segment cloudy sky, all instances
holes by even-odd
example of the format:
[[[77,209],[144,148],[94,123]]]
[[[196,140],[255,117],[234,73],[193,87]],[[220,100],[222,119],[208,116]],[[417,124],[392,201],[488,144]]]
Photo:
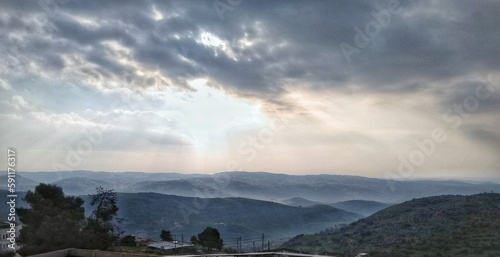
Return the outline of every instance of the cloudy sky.
[[[256,1],[242,0],[178,1],[88,1],[65,0],[16,1],[0,2],[0,145],[18,149],[18,170],[85,170],[209,173],[231,170],[262,171],[296,174],[346,174],[391,178],[453,177],[499,178],[500,168],[500,1]],[[2,157],[0,164],[6,168],[6,160]]]

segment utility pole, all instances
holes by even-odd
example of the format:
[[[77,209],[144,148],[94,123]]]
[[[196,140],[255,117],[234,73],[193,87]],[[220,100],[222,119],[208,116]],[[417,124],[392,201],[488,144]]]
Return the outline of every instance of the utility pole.
[[[255,241],[253,241],[253,252],[255,252]]]
[[[183,233],[181,235],[181,253],[183,253],[183,252],[184,246],[183,248],[184,244]]]
[[[239,254],[240,253],[239,242],[239,238],[237,238],[237,245],[236,250]]]
[[[239,244],[240,249],[239,250],[240,254],[242,251],[242,239],[240,235],[239,239],[240,243]]]
[[[264,232],[262,235],[262,243],[261,250],[263,253],[264,249]]]
[[[270,252],[270,240],[268,240],[268,252]]]

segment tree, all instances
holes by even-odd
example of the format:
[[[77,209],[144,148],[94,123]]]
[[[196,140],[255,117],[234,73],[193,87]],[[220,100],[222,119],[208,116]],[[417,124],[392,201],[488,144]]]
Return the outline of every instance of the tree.
[[[118,209],[117,205],[117,201],[116,192],[112,189],[109,190],[102,187],[97,187],[96,190],[97,194],[89,195],[91,202],[89,203],[93,206],[97,205],[95,210],[94,210],[92,215],[95,219],[100,220],[104,222],[110,222],[116,217]]]
[[[97,194],[89,196],[91,201],[91,205],[97,207],[89,218],[85,219],[83,204],[85,202],[79,197],[75,197],[65,196],[60,186],[41,183],[37,186],[34,191],[29,190],[23,200],[29,204],[30,208],[18,208],[17,213],[21,222],[24,224],[20,232],[19,241],[23,246],[18,252],[24,256],[53,251],[68,248],[106,249],[110,247],[113,241],[118,237],[116,232],[122,232],[113,223],[116,219],[116,214],[118,210],[116,194],[111,190],[106,190],[101,187],[97,189]]]
[[[190,240],[193,245],[199,244],[198,238],[196,236],[192,236]]]
[[[105,250],[111,246],[116,239],[123,233],[119,227],[114,222],[119,223],[122,221],[116,217],[118,209],[116,192],[113,190],[104,189],[103,187],[96,187],[96,194],[89,195],[91,206],[96,206],[90,217],[86,219],[86,224],[84,228],[84,241],[87,242],[84,248],[97,249]]]
[[[126,235],[120,239],[120,244],[123,246],[135,246],[137,245],[136,241],[136,237],[131,235]]]
[[[170,230],[164,230],[164,228],[161,232],[160,237],[162,241],[173,241],[172,235]]]
[[[198,238],[199,244],[203,246],[203,247],[207,247],[207,250],[217,249],[220,251],[222,248],[223,244],[223,240],[221,239],[219,231],[216,229],[211,227],[207,227],[202,233],[198,234]]]
[[[24,256],[37,254],[62,249],[81,246],[80,229],[85,219],[83,206],[84,201],[78,197],[65,196],[61,187],[42,183],[37,186],[34,191],[29,190],[23,200],[29,204],[30,208],[18,208],[17,213],[20,220],[24,225],[20,232],[19,243],[24,245],[18,252]]]

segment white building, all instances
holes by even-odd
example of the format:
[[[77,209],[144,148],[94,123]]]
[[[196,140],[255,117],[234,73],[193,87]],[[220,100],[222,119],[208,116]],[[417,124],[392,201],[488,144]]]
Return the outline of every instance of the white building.
[[[175,241],[159,241],[161,242],[156,242],[148,244],[148,247],[151,247],[159,249],[168,250],[178,249],[186,247],[194,247],[194,245],[193,244],[189,244],[185,242]]]
[[[12,231],[11,227],[10,222],[0,222],[0,252],[9,251],[13,251],[14,249],[8,247],[13,243],[11,241]],[[18,225],[16,225],[14,234],[14,238],[17,238],[19,235],[19,231],[22,227]],[[17,244],[15,244],[15,249],[19,248]]]

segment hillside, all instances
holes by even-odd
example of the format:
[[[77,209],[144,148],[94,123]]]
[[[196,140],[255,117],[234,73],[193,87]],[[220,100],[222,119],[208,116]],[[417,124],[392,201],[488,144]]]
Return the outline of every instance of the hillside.
[[[331,206],[351,212],[357,213],[365,216],[369,216],[375,213],[392,205],[394,204],[391,204],[373,201],[359,200],[351,200],[347,201],[344,201],[331,204]]]
[[[299,197],[293,197],[293,198],[281,200],[280,203],[287,205],[300,207],[307,207],[316,205],[321,203],[316,202],[312,201]],[[338,208],[341,209],[343,208]]]
[[[367,218],[359,220],[326,236],[313,235],[309,236],[299,236],[284,244],[284,247],[291,248],[303,251],[340,253],[351,255],[360,252],[368,252],[372,256],[396,256],[419,257],[430,256],[491,257],[500,255],[500,194],[487,193],[469,196],[458,196],[448,195],[415,199],[389,207]]]
[[[123,221],[120,227],[128,234],[159,239],[161,229],[170,229],[174,235],[183,236],[186,241],[193,235],[200,233],[205,227],[210,226],[216,227],[229,247],[236,242],[235,238],[240,237],[247,238],[260,238],[263,232],[267,240],[271,240],[272,245],[281,244],[278,240],[282,238],[290,238],[297,234],[318,232],[326,227],[330,227],[340,223],[349,223],[362,218],[362,216],[329,206],[296,207],[270,202],[241,198],[217,198],[209,199],[184,197],[151,193],[118,193],[119,216]],[[92,211],[87,195],[83,195],[86,216],[90,215]],[[20,192],[16,201],[18,207],[28,207],[22,199],[26,193]],[[7,217],[8,210],[7,205],[2,205],[0,213],[3,217]],[[7,191],[0,190],[0,200],[6,202]],[[250,247],[253,242],[246,240],[244,247]]]
[[[198,183],[196,179],[189,180],[184,180],[162,181],[144,181],[135,183],[130,185],[127,189],[127,191],[121,191],[124,192],[149,192],[165,194],[170,195],[174,195],[192,197],[212,198],[213,197],[227,197],[232,196],[219,191],[212,181],[206,181],[206,183]]]
[[[119,216],[124,219],[122,225],[124,230],[129,234],[159,238],[161,229],[171,229],[173,234],[182,235],[188,240],[192,235],[199,233],[207,226],[214,226],[221,232],[221,236],[229,243],[236,242],[235,238],[241,236],[245,238],[250,237],[259,237],[264,233],[269,240],[285,237],[290,237],[302,233],[313,233],[338,223],[350,223],[362,217],[360,215],[348,212],[329,206],[317,206],[305,208],[289,206],[276,203],[242,198],[218,198],[208,199],[184,197],[151,193],[118,193]],[[92,209],[88,205],[84,208],[89,214]]]

